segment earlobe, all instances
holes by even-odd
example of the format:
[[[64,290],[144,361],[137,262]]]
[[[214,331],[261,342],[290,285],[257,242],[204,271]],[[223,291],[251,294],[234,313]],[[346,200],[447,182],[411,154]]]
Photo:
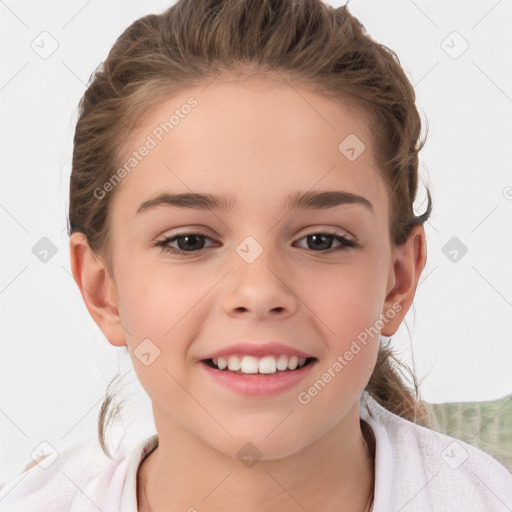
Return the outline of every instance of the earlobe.
[[[83,233],[75,232],[70,235],[70,257],[72,273],[87,308],[95,322],[112,345],[119,346],[126,345],[126,339],[118,308],[118,299],[114,281],[108,270],[104,261],[93,254],[86,237]]]
[[[406,242],[401,246],[395,248],[390,276],[391,288],[387,294],[382,313],[387,321],[381,331],[381,334],[385,336],[392,336],[398,329],[409,309],[414,298],[419,278],[426,262],[426,240],[423,225],[418,225],[413,228]]]

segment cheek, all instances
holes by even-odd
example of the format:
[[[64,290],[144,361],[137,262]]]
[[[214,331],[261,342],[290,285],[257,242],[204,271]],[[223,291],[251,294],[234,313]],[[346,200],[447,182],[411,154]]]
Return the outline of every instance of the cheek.
[[[183,363],[186,357],[190,340],[194,338],[196,328],[194,320],[197,314],[197,304],[205,294],[205,289],[208,283],[200,282],[199,277],[175,268],[132,260],[130,266],[118,266],[119,283],[123,283],[118,291],[122,323],[127,331],[127,344],[131,359],[139,381],[154,403],[161,407],[167,404],[179,404],[184,400],[183,389],[178,383],[186,383],[186,374],[187,368]]]
[[[331,268],[319,273],[309,272],[299,282],[303,283],[301,294],[301,300],[313,311],[327,338],[333,340],[341,349],[352,339],[356,337],[367,328],[374,326],[382,311],[383,301],[383,276],[379,266],[361,263],[362,264],[341,266],[335,270]]]
[[[312,399],[316,405],[310,409],[325,407],[337,402],[339,410],[333,411],[333,422],[347,405],[344,400],[355,399],[367,384],[375,365],[379,343],[379,321],[383,305],[382,280],[383,276],[379,265],[363,263],[339,268],[337,272],[330,271],[323,275],[317,274],[313,283],[310,277],[304,281],[304,292],[307,298],[306,303],[315,315],[317,327],[325,341],[326,356],[321,362],[311,382],[313,387],[304,390],[306,394],[304,400]]]
[[[172,268],[161,263],[150,263],[132,258],[129,265],[118,264],[116,273],[120,286],[118,292],[122,325],[125,327],[128,347],[133,364],[142,385],[151,396],[158,396],[161,390],[165,390],[166,399],[170,399],[174,392],[181,392],[169,373],[181,382],[185,382],[187,366],[183,363],[188,356],[189,343],[198,336],[201,330],[201,323],[199,319],[205,316],[204,309],[205,297],[219,279],[215,273],[204,274],[176,265]]]
[[[119,265],[118,280],[120,284],[119,297],[121,312],[124,323],[133,337],[153,337],[165,346],[166,340],[175,335],[175,327],[188,317],[192,315],[194,308],[205,294],[213,285],[215,281],[211,275],[207,276],[178,265],[168,266],[162,263],[142,261],[138,262],[134,259],[129,266]]]

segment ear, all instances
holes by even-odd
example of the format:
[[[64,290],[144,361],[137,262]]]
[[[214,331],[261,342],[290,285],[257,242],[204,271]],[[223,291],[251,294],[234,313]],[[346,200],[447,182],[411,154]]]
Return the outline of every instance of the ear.
[[[388,280],[387,293],[382,314],[386,320],[380,334],[384,336],[392,336],[398,329],[410,307],[414,297],[419,279],[426,262],[426,239],[423,225],[418,225],[413,227],[407,240],[403,245],[394,248],[392,262]],[[391,312],[395,312],[393,318]]]
[[[72,273],[75,281],[79,288],[87,309],[94,320],[110,343],[115,346],[121,346],[126,345],[126,339],[119,312],[118,297],[113,276],[110,275],[105,261],[92,253],[86,237],[83,233],[75,232],[70,235],[70,256]]]

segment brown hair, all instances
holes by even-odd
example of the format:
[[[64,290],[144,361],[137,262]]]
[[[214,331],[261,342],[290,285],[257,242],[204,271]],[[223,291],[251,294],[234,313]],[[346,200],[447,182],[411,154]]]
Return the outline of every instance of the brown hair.
[[[317,0],[180,0],[159,15],[151,14],[136,20],[117,39],[106,59],[93,74],[79,106],[79,116],[74,137],[69,210],[69,234],[76,231],[84,233],[93,252],[103,255],[111,271],[108,246],[109,223],[108,208],[116,188],[99,200],[94,192],[111,178],[120,164],[122,152],[135,128],[153,108],[177,91],[201,84],[227,73],[237,78],[257,72],[291,81],[332,99],[346,99],[359,108],[371,130],[376,154],[390,196],[389,235],[393,244],[402,245],[407,239],[413,226],[424,223],[430,216],[433,203],[427,187],[428,204],[425,213],[417,217],[413,210],[418,184],[418,154],[426,140],[420,140],[421,120],[415,105],[415,93],[394,52],[373,40],[346,6],[335,8]],[[413,373],[395,358],[389,346],[380,346],[375,369],[365,389],[385,408],[407,419],[422,424],[428,424],[428,413],[419,398],[417,382]],[[108,393],[101,410],[98,427],[100,444],[110,458],[104,439],[105,420],[111,399]],[[414,392],[405,384],[398,371],[402,368],[411,372]]]

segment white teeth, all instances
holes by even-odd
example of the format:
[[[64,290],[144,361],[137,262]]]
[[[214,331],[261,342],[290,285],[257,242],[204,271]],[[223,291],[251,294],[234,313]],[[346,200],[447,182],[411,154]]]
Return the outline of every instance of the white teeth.
[[[260,358],[253,356],[246,355],[241,357],[233,355],[227,357],[220,357],[212,359],[214,365],[221,370],[225,370],[226,368],[230,371],[240,371],[247,374],[254,374],[258,373],[265,374],[271,374],[277,371],[292,370],[304,366],[306,359],[305,357],[287,356],[283,354],[276,359],[273,355],[265,356]]]
[[[259,360],[259,373],[269,374],[271,373],[275,373],[276,371],[276,361],[274,357],[275,356],[265,356]]]
[[[288,363],[288,367],[290,370],[294,370],[297,368],[298,362],[298,357],[296,356],[291,356]]]
[[[287,356],[283,355],[280,355],[277,361],[277,369],[280,370],[286,370],[288,367],[288,360]]]
[[[251,356],[244,356],[241,361],[240,368],[240,370],[244,373],[258,373],[259,368],[258,359],[257,357]]]
[[[240,360],[237,356],[229,356],[228,361],[228,369],[231,371],[237,371],[241,369],[241,365]]]

